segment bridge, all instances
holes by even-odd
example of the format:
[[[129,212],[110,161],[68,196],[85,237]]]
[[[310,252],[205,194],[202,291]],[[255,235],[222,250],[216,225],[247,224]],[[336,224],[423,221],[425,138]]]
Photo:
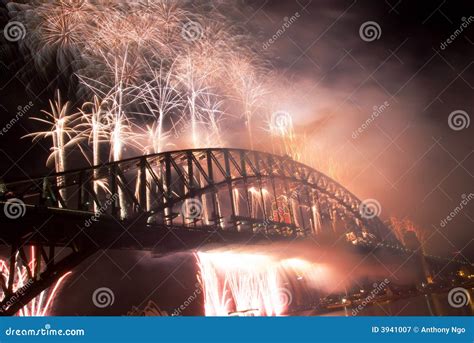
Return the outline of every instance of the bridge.
[[[165,253],[170,251],[196,249],[207,244],[218,244],[268,242],[322,237],[326,235],[341,237],[348,235],[373,244],[386,244],[398,249],[403,248],[389,228],[375,215],[363,215],[363,202],[338,183],[322,173],[290,158],[257,151],[218,148],[173,151],[122,160],[91,167],[6,183],[0,215],[0,244],[9,249],[10,271],[6,282],[1,278],[1,286],[5,296],[0,305],[0,314],[11,315],[56,281],[64,273],[71,270],[100,249],[137,249]],[[17,263],[25,267],[31,282],[28,287],[20,292],[13,287]],[[34,246],[35,266],[28,266],[29,246]]]

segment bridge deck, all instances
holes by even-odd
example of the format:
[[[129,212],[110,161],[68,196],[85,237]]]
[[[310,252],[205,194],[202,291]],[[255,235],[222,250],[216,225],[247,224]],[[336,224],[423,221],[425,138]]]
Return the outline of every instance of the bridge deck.
[[[204,245],[216,243],[223,244],[250,244],[258,242],[271,242],[285,240],[294,240],[296,236],[285,236],[260,232],[242,232],[218,229],[213,226],[200,226],[192,227],[175,226],[171,227],[161,224],[149,224],[142,220],[119,220],[109,215],[94,216],[93,212],[64,209],[52,207],[43,207],[31,205],[25,205],[25,213],[21,218],[13,219],[7,218],[4,213],[0,213],[0,243],[9,245],[21,241],[29,245],[47,245],[53,243],[59,247],[66,247],[75,244],[93,245],[97,248],[118,249],[151,250],[158,252],[195,249]],[[5,202],[0,202],[0,207],[4,206]]]

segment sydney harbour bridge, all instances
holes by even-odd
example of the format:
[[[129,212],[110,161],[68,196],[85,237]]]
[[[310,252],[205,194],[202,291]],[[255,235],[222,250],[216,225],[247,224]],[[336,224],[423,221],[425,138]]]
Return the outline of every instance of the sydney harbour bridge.
[[[411,254],[376,214],[365,210],[363,202],[342,186],[322,173],[288,157],[247,150],[218,148],[174,151],[132,158],[87,168],[52,174],[43,177],[5,182],[0,217],[0,243],[9,249],[10,271],[6,282],[0,277],[2,290],[6,296],[0,305],[2,315],[12,315],[53,283],[66,272],[76,267],[100,249],[124,249],[151,250],[159,253],[195,249],[207,244],[248,244],[264,242],[316,239],[325,235],[344,237],[348,235],[370,246],[382,245],[401,254]],[[16,291],[13,286],[18,262],[25,266],[30,280],[27,287]],[[34,246],[36,264],[32,267],[26,262],[29,246]]]

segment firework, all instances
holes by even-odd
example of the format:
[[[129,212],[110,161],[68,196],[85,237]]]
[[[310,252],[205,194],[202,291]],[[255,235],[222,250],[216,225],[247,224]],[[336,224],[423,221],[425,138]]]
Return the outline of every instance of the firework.
[[[255,311],[260,315],[281,315],[283,311],[283,305],[279,303],[278,292],[277,266],[267,256],[227,253],[205,253],[199,252],[197,255],[203,287],[205,300],[205,315],[210,316],[226,316],[233,312]]]
[[[70,70],[63,75],[71,75],[71,85],[78,80],[76,92],[84,104],[81,108],[84,123],[76,127],[82,140],[92,145],[92,161],[85,155],[88,162],[95,165],[101,162],[100,151],[105,139],[109,139],[110,162],[122,159],[125,150],[137,153],[161,153],[165,146],[178,146],[180,142],[168,142],[174,137],[182,141],[180,133],[189,131],[192,148],[224,145],[221,123],[228,118],[233,122],[238,118],[244,119],[252,148],[254,119],[263,96],[267,91],[262,76],[265,72],[261,59],[253,50],[252,37],[230,20],[230,13],[236,10],[226,7],[203,6],[177,1],[162,1],[115,4],[107,2],[97,4],[84,1],[63,1],[57,2],[35,1],[28,5],[9,4],[11,14],[25,21],[29,32],[34,32],[22,43],[24,50],[38,57],[38,69],[46,70],[48,65],[54,65],[53,56],[61,60],[61,69]],[[121,205],[121,215],[125,216],[126,209]],[[145,131],[146,143],[139,137]],[[136,123],[138,130],[131,132]]]
[[[152,69],[152,80],[145,83],[139,87],[139,96],[142,100],[148,113],[153,116],[155,121],[151,127],[148,127],[147,132],[150,143],[145,150],[146,154],[154,153],[158,153],[162,152],[165,140],[169,134],[165,130],[165,123],[169,116],[175,111],[180,109],[182,105],[182,101],[181,96],[177,89],[173,86],[172,81],[175,76],[173,73],[173,65],[168,70],[163,64],[157,69]]]
[[[222,136],[222,131],[220,127],[220,123],[225,115],[224,111],[222,109],[223,101],[217,99],[217,95],[211,94],[207,94],[204,96],[202,110],[205,118],[206,136],[205,147],[219,147],[224,146],[224,142]]]
[[[85,103],[80,110],[81,115],[79,124],[75,128],[80,134],[82,138],[86,139],[88,143],[92,146],[92,161],[89,157],[87,152],[78,145],[81,149],[83,155],[92,166],[97,166],[102,162],[101,155],[101,146],[109,141],[110,134],[108,122],[106,121],[107,117],[103,114],[106,110],[107,102],[99,99],[99,97],[94,96],[92,102]],[[99,189],[103,189],[109,192],[107,186],[107,181],[98,179],[98,169],[94,169],[93,174],[94,178],[93,183],[93,188],[95,195],[99,194]],[[98,210],[98,204],[94,201],[94,211]]]
[[[189,119],[191,134],[191,140],[193,148],[197,148],[201,146],[199,127],[199,122],[200,124],[202,114],[199,107],[199,102],[202,96],[209,92],[209,88],[206,84],[206,74],[202,75],[196,66],[196,63],[189,54],[179,61],[178,68],[179,72],[178,76],[180,84],[183,84],[186,102],[186,110],[189,115]]]
[[[72,127],[69,125],[77,118],[78,113],[70,114],[70,102],[62,103],[59,91],[58,91],[54,102],[50,101],[51,112],[45,111],[41,111],[46,115],[46,119],[34,117],[32,119],[45,124],[49,126],[49,129],[45,131],[41,131],[23,136],[26,137],[33,137],[33,139],[46,138],[52,138],[52,151],[47,160],[47,164],[52,161],[54,161],[56,172],[61,172],[66,170],[66,147],[67,143],[73,141],[73,139],[77,137],[78,132]]]
[[[41,111],[46,115],[46,119],[34,117],[32,119],[42,123],[48,125],[49,129],[45,131],[41,131],[26,135],[25,137],[33,137],[34,140],[42,138],[52,138],[52,152],[49,156],[46,163],[49,164],[49,162],[54,161],[56,173],[65,171],[67,167],[66,160],[67,155],[66,151],[68,146],[75,143],[80,137],[77,130],[74,129],[72,124],[79,114],[80,113],[70,113],[70,102],[62,103],[59,91],[56,94],[56,101],[50,101],[51,112],[45,111]],[[60,188],[65,185],[65,181],[64,177],[58,177],[57,182],[60,194],[63,200],[67,199],[65,189]]]
[[[270,255],[229,251],[225,252],[212,251],[195,253],[199,269],[198,277],[203,288],[204,300],[204,308],[206,316],[225,316],[238,314],[242,315],[273,316],[279,316],[288,313],[293,299],[294,288],[291,284],[303,283],[298,287],[312,287],[319,286],[327,271],[324,267],[309,262],[299,258],[279,259]]]
[[[401,242],[405,242],[405,232],[414,232],[421,245],[423,250],[424,250],[428,234],[428,232],[419,226],[415,224],[412,220],[408,218],[401,219],[394,217],[390,217],[390,225],[397,238]]]
[[[42,291],[38,296],[34,298],[27,304],[22,307],[17,313],[18,316],[46,316],[48,315],[57,293],[60,286],[64,280],[71,272],[67,272],[59,278],[51,289]],[[31,246],[30,259],[28,263],[28,268],[21,265],[18,253],[15,257],[17,268],[15,275],[15,279],[13,283],[13,293],[21,289],[29,286],[30,280],[28,276],[28,269],[31,271],[33,279],[35,277],[36,267],[36,262],[34,258],[35,254],[35,248]],[[0,273],[2,278],[3,284],[7,284],[9,279],[10,269],[8,265],[4,260],[0,260]],[[0,294],[0,299],[4,300],[6,296],[5,292],[1,291]]]
[[[262,82],[259,77],[259,73],[257,67],[251,60],[239,56],[233,58],[230,63],[229,74],[234,88],[242,104],[243,110],[242,117],[245,118],[245,124],[247,129],[251,149],[254,149],[254,144],[252,130],[253,125],[252,120],[257,103],[267,91],[265,89]]]

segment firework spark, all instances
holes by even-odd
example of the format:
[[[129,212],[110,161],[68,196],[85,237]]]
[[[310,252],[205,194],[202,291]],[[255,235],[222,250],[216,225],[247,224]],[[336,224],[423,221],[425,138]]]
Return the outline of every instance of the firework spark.
[[[67,272],[59,278],[51,289],[42,291],[38,296],[34,298],[27,304],[20,309],[17,313],[18,316],[46,316],[48,315],[58,291],[64,280],[71,272]],[[30,280],[28,274],[28,270],[30,270],[34,279],[37,267],[36,269],[35,252],[35,248],[31,247],[30,255],[31,257],[28,263],[28,269],[26,266],[22,266],[18,255],[15,257],[17,268],[15,275],[15,279],[13,283],[13,292],[29,287]],[[7,262],[0,260],[0,274],[3,279],[3,284],[7,284],[9,279],[10,269]],[[0,291],[0,300],[4,300],[6,296],[5,291]]]
[[[210,251],[212,252],[197,252],[196,257],[199,269],[198,277],[203,288],[204,300],[204,308],[206,316],[225,316],[238,314],[242,315],[273,316],[279,316],[288,313],[293,299],[294,288],[291,283],[304,281],[306,285],[317,286],[327,271],[322,267],[299,258],[279,259],[269,255],[228,251],[224,252]]]

